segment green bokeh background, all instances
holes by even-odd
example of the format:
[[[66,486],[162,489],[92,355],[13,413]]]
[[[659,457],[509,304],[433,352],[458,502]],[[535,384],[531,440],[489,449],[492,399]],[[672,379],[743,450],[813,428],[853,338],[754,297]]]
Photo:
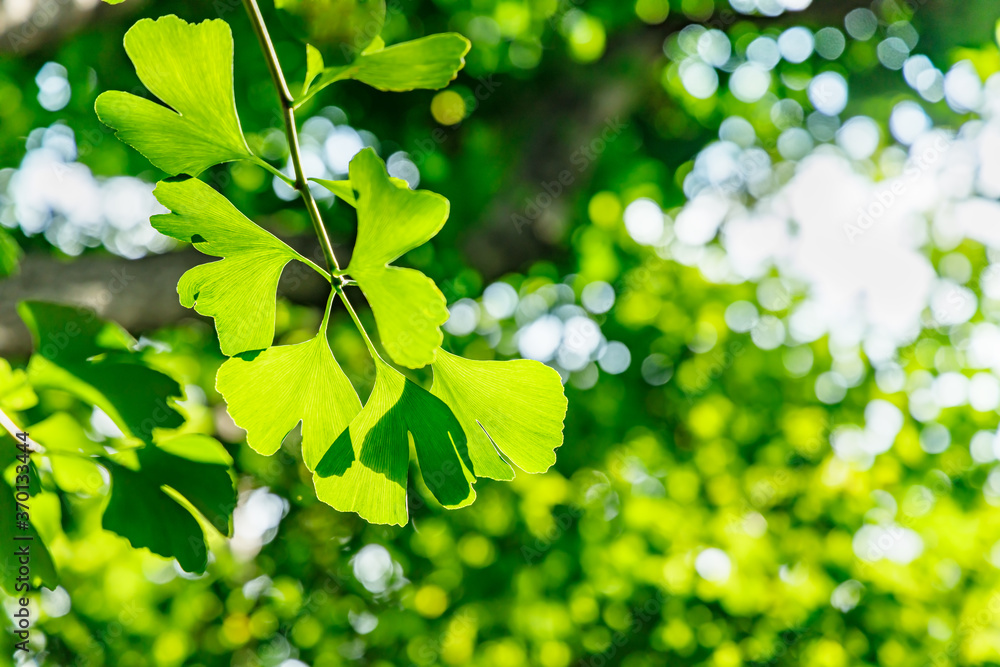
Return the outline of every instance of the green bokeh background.
[[[421,185],[451,199],[452,214],[442,233],[403,261],[435,278],[450,301],[481,298],[484,287],[500,279],[525,295],[578,300],[585,285],[605,280],[617,294],[613,309],[593,316],[607,339],[627,344],[632,364],[620,375],[592,368],[568,377],[565,440],[552,471],[507,482],[479,481],[475,505],[458,511],[441,510],[411,479],[411,524],[401,528],[371,525],[317,502],[293,434],[274,458],[253,453],[227,419],[213,380],[222,357],[210,322],[192,317],[162,329],[136,332],[162,344],[144,348],[146,359],[188,386],[188,431],[217,435],[234,456],[243,502],[254,492],[283,513],[256,555],[244,556],[216,534],[208,573],[197,578],[99,528],[103,497],[36,497],[36,516],[59,569],[62,589],[38,597],[35,665],[277,666],[392,665],[713,665],[964,665],[1000,663],[1000,511],[983,492],[993,466],[973,460],[968,445],[976,431],[997,429],[998,412],[951,406],[937,420],[950,430],[952,447],[933,455],[920,447],[921,424],[909,416],[904,393],[884,394],[870,369],[842,400],[824,404],[813,387],[833,361],[826,337],[808,344],[814,361],[806,372],[790,371],[789,347],[765,350],[726,326],[725,310],[735,300],[757,301],[756,284],[713,284],[696,268],[667,259],[632,239],[622,223],[623,207],[642,196],[671,211],[685,203],[682,183],[697,152],[717,138],[721,120],[736,113],[750,120],[762,145],[774,147],[779,131],[770,119],[771,98],[742,103],[723,85],[706,99],[694,98],[672,77],[664,42],[692,23],[723,30],[736,46],[795,26],[840,28],[859,3],[815,0],[808,8],[771,17],[738,14],[725,2],[708,1],[401,0],[381,33],[388,43],[453,29],[473,39],[466,67],[450,88],[463,102],[427,90],[391,95],[349,81],[329,88],[304,107],[300,117],[326,113],[378,136],[382,156],[406,150],[421,172]],[[276,97],[245,13],[238,2],[129,1],[113,7],[57,8],[62,17],[0,57],[0,168],[17,168],[32,130],[61,123],[74,130],[82,163],[100,178],[127,174],[154,182],[163,175],[99,124],[92,109],[99,91],[140,86],[120,44],[124,33],[137,18],[174,13],[190,21],[220,17],[231,23],[235,40],[237,107],[250,144],[259,146],[275,123]],[[919,33],[920,49],[941,69],[969,59],[983,79],[1000,69],[994,29],[1000,10],[991,2],[883,2],[872,7],[884,25],[906,21]],[[827,70],[840,71],[851,85],[847,116],[863,113],[880,123],[885,146],[890,112],[900,100],[921,98],[877,58],[876,42],[850,39],[841,58],[778,65],[771,91],[809,107],[805,92],[785,82]],[[288,237],[310,233],[305,210],[274,195],[269,174],[256,166],[219,165],[205,176],[249,216]],[[839,460],[828,443],[833,425],[862,423],[866,404],[877,397],[898,405],[907,417],[893,447],[863,470]],[[905,564],[860,558],[851,543],[861,526],[881,521],[879,512],[895,513],[895,524],[922,537],[922,555]],[[362,397],[372,386],[371,362],[345,311],[334,312],[330,342]],[[610,123],[620,128],[565,191],[536,217],[529,205]],[[323,303],[281,301],[276,339],[290,344],[312,336]],[[506,319],[499,346],[476,334],[445,337],[450,350],[480,359],[516,356],[514,318]],[[73,93],[66,107],[50,112],[38,104],[35,76],[48,61],[64,65]],[[910,372],[935,368],[935,354],[949,348],[948,331],[929,329],[899,354]],[[63,411],[89,426],[91,408],[59,392],[40,392],[38,405],[20,413],[26,425]],[[279,55],[292,82],[304,77],[305,53],[263,3]],[[704,549],[720,549],[731,563],[728,578],[710,582],[694,566]],[[349,252],[354,221],[341,205],[327,214],[339,252]],[[923,104],[934,123],[953,128],[971,117],[940,102]],[[13,232],[26,252],[64,256],[42,236]],[[984,248],[968,240],[958,247],[978,274],[988,262]],[[11,635],[0,635],[0,665],[14,655]],[[717,337],[707,350],[697,340],[707,326]],[[642,369],[651,354],[660,368],[659,380]]]

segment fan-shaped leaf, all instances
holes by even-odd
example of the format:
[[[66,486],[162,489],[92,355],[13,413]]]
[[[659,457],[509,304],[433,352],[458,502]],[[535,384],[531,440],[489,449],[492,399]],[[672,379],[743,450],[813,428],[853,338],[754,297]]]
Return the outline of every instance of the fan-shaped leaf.
[[[181,567],[189,572],[203,572],[207,564],[207,548],[203,531],[196,518],[186,507],[167,492],[168,488],[182,497],[223,534],[231,534],[232,513],[236,503],[236,493],[229,471],[232,461],[221,445],[213,439],[203,435],[186,435],[138,450],[128,463],[101,458],[100,463],[112,474],[111,495],[102,520],[103,527],[124,537],[136,548],[147,548],[162,556],[176,558]]]
[[[150,223],[161,233],[193,244],[200,252],[225,259],[195,267],[184,274],[177,285],[181,303],[215,319],[222,352],[228,356],[268,347],[273,343],[277,285],[285,264],[294,259],[317,267],[274,236],[245,217],[224,197],[202,181],[191,179],[180,182],[160,182],[153,193],[173,213],[153,216]]]
[[[431,391],[451,408],[465,431],[474,475],[509,481],[514,477],[513,471],[498,453],[497,448],[512,462],[527,473],[545,472],[555,461],[555,450],[563,443],[563,422],[568,407],[559,373],[539,362],[530,360],[496,361],[472,361],[439,350],[434,365],[434,381]]]
[[[448,318],[446,301],[431,279],[414,270],[388,267],[388,263],[433,237],[448,219],[449,201],[434,193],[402,187],[389,177],[384,164],[371,148],[359,152],[350,163],[350,186],[352,198],[348,200],[358,211],[358,236],[350,264],[346,271],[358,282],[374,313],[382,343],[391,358],[399,364],[413,368],[421,367],[433,361],[435,351],[442,341],[440,327]],[[343,182],[319,181],[335,193],[344,191]]]
[[[363,409],[328,450],[317,465],[314,478],[318,497],[338,510],[355,512],[370,522],[404,525],[407,521],[406,484],[410,442],[412,442],[425,484],[439,502],[446,507],[460,507],[471,503],[475,497],[465,436],[459,423],[444,403],[406,378],[373,353],[376,365],[376,380],[372,393]]]
[[[354,389],[334,358],[327,341],[324,324],[319,334],[311,340],[294,345],[272,347],[258,354],[232,358],[224,363],[217,376],[217,388],[227,402],[229,411],[235,423],[246,430],[248,444],[261,454],[270,455],[277,451],[283,439],[298,423],[302,422],[302,453],[307,467],[314,469],[324,452],[361,409],[361,403]]]
[[[227,161],[253,158],[243,136],[235,105],[233,82],[233,42],[230,26],[220,18],[193,25],[171,14],[155,20],[145,19],[139,21],[125,34],[125,48],[141,81],[163,104],[119,91],[108,91],[97,97],[96,110],[101,121],[116,130],[118,137],[144,155],[157,167],[170,174],[186,173],[195,176],[210,166]]]

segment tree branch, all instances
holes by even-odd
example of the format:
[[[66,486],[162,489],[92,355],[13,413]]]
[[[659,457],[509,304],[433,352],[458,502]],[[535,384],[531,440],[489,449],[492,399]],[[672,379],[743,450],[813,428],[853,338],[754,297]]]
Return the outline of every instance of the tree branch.
[[[17,314],[16,306],[19,301],[32,299],[54,301],[95,309],[101,317],[117,322],[136,335],[152,331],[187,318],[203,319],[193,311],[180,305],[175,287],[183,272],[212,259],[190,248],[174,252],[133,260],[107,256],[86,256],[69,262],[46,255],[29,253],[22,261],[19,273],[0,282],[0,357],[26,357],[32,349],[29,333]],[[290,262],[279,281],[278,294],[296,303],[321,306],[329,292],[329,284],[316,272],[300,262]],[[310,238],[282,239],[306,257],[322,261],[322,252],[314,239]]]

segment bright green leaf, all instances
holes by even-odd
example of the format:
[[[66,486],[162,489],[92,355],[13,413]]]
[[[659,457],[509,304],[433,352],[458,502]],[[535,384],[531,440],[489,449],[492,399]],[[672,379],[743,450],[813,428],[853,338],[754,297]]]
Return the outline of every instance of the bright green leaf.
[[[116,130],[118,137],[148,158],[156,166],[171,175],[185,173],[195,176],[214,164],[237,160],[254,158],[246,144],[236,111],[233,83],[233,40],[229,25],[219,18],[192,25],[172,14],[155,20],[142,19],[125,34],[125,48],[141,81],[163,104],[120,91],[103,92],[97,99],[96,110],[101,121]]]
[[[340,511],[354,511],[369,522],[403,525],[407,522],[406,485],[410,441],[412,442],[424,482],[437,500],[446,507],[460,507],[471,503],[475,497],[465,436],[459,423],[444,403],[406,378],[375,354],[376,380],[372,393],[363,409],[328,450],[316,468],[314,480],[318,497]]]
[[[313,469],[329,446],[361,409],[361,403],[354,389],[334,358],[326,338],[326,322],[315,338],[299,344],[273,347],[256,354],[249,354],[226,361],[219,370],[216,382],[218,390],[227,401],[229,412],[235,423],[247,431],[247,442],[257,452],[269,456],[278,450],[284,437],[298,424],[302,422],[302,454],[307,467]]]
[[[355,197],[355,193],[350,180],[332,180],[313,178],[311,180],[325,187],[346,203],[355,208],[358,206]],[[397,187],[403,189],[409,189],[409,184],[403,179],[395,177],[390,177],[390,181]]]
[[[563,424],[567,409],[567,401],[558,372],[537,361],[527,360],[499,361],[472,361],[439,350],[434,365],[434,381],[431,391],[451,408],[467,434],[474,475],[507,481],[514,477],[513,471],[497,449],[522,470],[531,473],[544,472],[556,461],[555,450],[563,443]]]
[[[143,364],[141,356],[131,351],[135,342],[127,332],[117,325],[100,320],[93,311],[44,302],[26,301],[18,304],[18,311],[33,336],[35,351],[28,365],[28,376],[34,388],[54,388],[69,392],[84,401],[100,408],[127,434],[151,443],[154,429],[173,429],[182,425],[184,418],[168,403],[183,397],[180,385],[170,377]]]
[[[414,369],[433,362],[435,351],[442,341],[440,327],[448,318],[446,301],[433,282],[418,271],[386,266],[406,252],[426,242],[439,231],[447,219],[449,211],[448,199],[434,193],[401,187],[388,176],[384,164],[371,148],[359,152],[350,163],[350,186],[358,217],[358,236],[350,264],[346,270],[359,284],[373,311],[383,346],[395,362]],[[335,193],[345,190],[341,182],[321,181]]]
[[[26,410],[37,404],[37,397],[28,381],[27,375],[22,369],[12,369],[9,363],[4,359],[0,358],[0,409],[18,411]]]
[[[57,412],[41,422],[32,426],[28,429],[32,439],[44,446],[56,485],[61,489],[69,493],[80,493],[92,496],[97,494],[105,486],[105,479],[98,466],[97,457],[106,455],[106,450],[100,444],[89,439],[83,428],[75,419],[65,412]]]
[[[380,49],[369,48],[349,65],[326,68],[313,85],[295,104],[299,104],[334,82],[347,79],[355,79],[383,91],[403,92],[418,89],[442,89],[455,79],[465,63],[464,58],[471,46],[470,42],[459,33],[440,33]]]
[[[294,259],[315,266],[280,240],[242,215],[227,199],[205,183],[195,178],[179,182],[160,182],[153,195],[173,213],[153,216],[150,222],[158,231],[173,238],[193,243],[200,252],[225,259],[195,267],[184,274],[177,285],[181,304],[215,319],[222,353],[231,356],[250,350],[263,349],[273,344],[277,285],[285,264]]]
[[[402,365],[412,368],[418,368],[433,362],[435,350],[443,339],[439,328],[448,318],[448,312],[444,298],[432,280],[420,272],[412,269],[392,267],[372,268],[355,267],[352,261],[351,276],[357,280],[369,303],[375,317],[382,345],[393,360]]]
[[[147,548],[163,557],[176,558],[183,569],[189,572],[203,572],[207,564],[207,548],[203,531],[195,516],[165,489],[170,489],[180,495],[222,533],[231,534],[232,512],[236,504],[236,495],[229,469],[232,461],[220,444],[210,437],[199,435],[186,435],[138,450],[135,457],[136,467],[102,458],[100,464],[108,469],[112,477],[111,495],[102,520],[103,527],[124,537],[136,548]]]
[[[306,55],[307,69],[305,79],[303,85],[303,95],[304,97],[314,79],[321,74],[324,68],[324,63],[322,55],[318,49],[308,43],[306,46]]]

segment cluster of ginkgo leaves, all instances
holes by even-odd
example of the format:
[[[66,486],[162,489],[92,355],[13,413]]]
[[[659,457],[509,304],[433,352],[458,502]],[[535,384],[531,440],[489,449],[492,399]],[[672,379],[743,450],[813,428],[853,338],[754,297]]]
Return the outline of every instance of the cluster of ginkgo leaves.
[[[341,271],[335,264],[323,269],[241,214],[225,197],[196,176],[213,165],[245,159],[280,174],[248,148],[235,107],[233,81],[233,38],[228,24],[220,18],[193,25],[173,15],[136,23],[125,35],[124,45],[141,81],[163,104],[119,91],[104,92],[96,102],[97,115],[122,139],[171,176],[186,174],[191,178],[158,183],[153,194],[170,212],[150,219],[155,229],[221,260],[197,266],[183,275],[177,287],[182,304],[214,319],[222,352],[229,358],[218,371],[217,385],[235,422],[247,431],[248,445],[265,456],[275,453],[290,430],[302,423],[302,459],[313,475],[317,496],[338,510],[355,512],[370,522],[404,524],[407,520],[406,488],[411,446],[426,486],[443,507],[456,508],[473,502],[475,478],[513,479],[512,463],[528,473],[548,470],[561,443],[566,401],[558,372],[535,361],[470,361],[443,351],[440,327],[448,318],[447,302],[432,280],[415,270],[390,265],[394,260],[433,237],[449,217],[449,201],[434,193],[411,190],[404,181],[390,177],[383,162],[371,148],[360,151],[350,163],[348,181],[316,181],[356,209],[358,233],[350,265]],[[319,50],[309,47],[307,82],[296,104],[337,80],[352,78],[387,91],[443,87],[457,75],[470,44],[464,37],[449,32],[389,47],[376,38],[349,64],[324,68]],[[316,337],[295,345],[273,346],[277,285],[284,267],[293,260],[309,266],[331,284],[330,298]],[[344,302],[365,340],[375,364],[376,382],[365,406],[334,357],[326,336],[330,313],[337,296]],[[381,357],[347,299],[344,287],[357,284],[372,309],[383,351],[394,363],[411,369],[433,365],[434,383],[428,392]],[[304,198],[309,185],[297,182]]]
[[[102,527],[128,539],[133,546],[174,558],[187,572],[203,572],[209,559],[206,539],[198,515],[223,534],[231,534],[236,495],[231,473],[232,459],[221,444],[209,436],[182,431],[184,416],[172,404],[184,396],[177,381],[147,363],[132,337],[118,325],[99,319],[92,310],[30,300],[19,304],[19,313],[32,334],[36,349],[25,372],[0,359],[0,411],[14,415],[38,406],[37,390],[54,390],[72,395],[102,410],[122,433],[107,445],[89,433],[67,412],[55,412],[26,429],[32,448],[27,470],[15,465],[16,443],[6,434],[0,435],[0,469],[8,473],[0,479],[0,511],[15,516],[13,482],[27,479],[31,520],[19,527],[12,521],[0,522],[0,545],[14,545],[15,535],[26,529],[32,540],[31,584],[54,588],[59,582],[49,549],[61,531],[71,532],[88,507],[103,505]],[[14,549],[5,549],[0,558],[0,588],[15,593]],[[61,514],[61,529],[54,529],[41,517]]]

